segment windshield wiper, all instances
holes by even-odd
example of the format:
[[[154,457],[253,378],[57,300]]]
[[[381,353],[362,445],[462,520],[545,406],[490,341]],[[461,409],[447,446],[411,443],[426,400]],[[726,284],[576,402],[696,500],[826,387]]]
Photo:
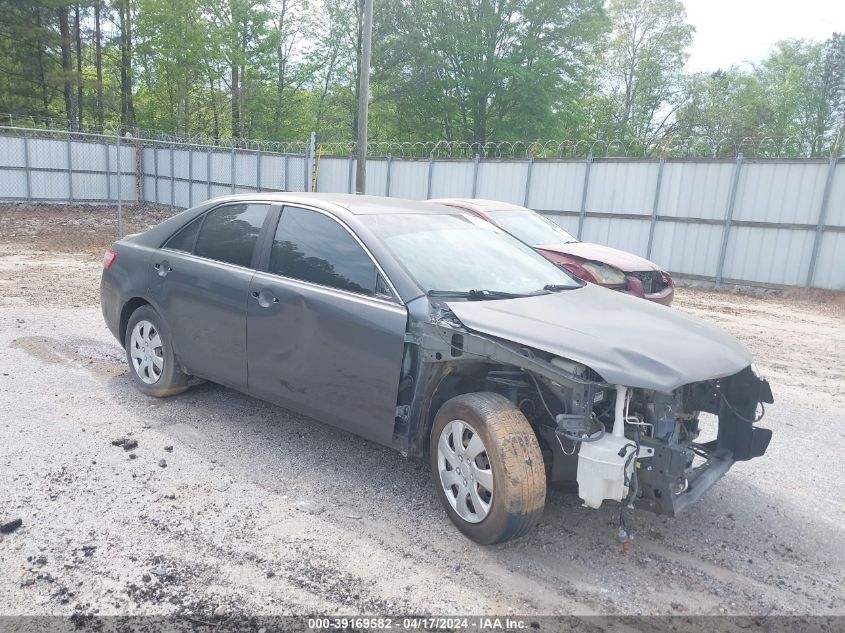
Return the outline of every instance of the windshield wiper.
[[[557,284],[544,285],[543,290],[550,291],[558,291],[576,289],[582,287],[583,284],[579,285]]]
[[[482,289],[472,289],[467,291],[449,290],[429,290],[426,294],[430,297],[447,297],[464,298],[470,300],[505,299],[519,298],[523,297],[532,296],[538,293],[528,293],[520,294],[501,291]]]

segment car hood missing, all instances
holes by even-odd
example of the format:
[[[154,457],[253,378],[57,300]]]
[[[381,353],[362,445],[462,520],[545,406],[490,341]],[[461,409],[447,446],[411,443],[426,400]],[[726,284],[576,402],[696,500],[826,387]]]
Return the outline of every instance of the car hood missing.
[[[604,380],[612,384],[669,392],[685,384],[733,375],[751,364],[751,355],[739,341],[720,329],[680,311],[590,284],[581,288],[517,299],[482,301],[450,301],[447,305],[463,324],[470,330],[540,350],[584,364],[600,374]]]

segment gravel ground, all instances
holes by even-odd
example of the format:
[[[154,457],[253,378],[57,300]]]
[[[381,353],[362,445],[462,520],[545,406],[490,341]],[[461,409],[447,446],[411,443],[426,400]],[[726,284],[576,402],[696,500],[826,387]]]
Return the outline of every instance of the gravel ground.
[[[845,510],[840,485],[845,475],[845,375],[845,308],[843,304],[679,289],[676,306],[726,327],[753,349],[759,369],[770,378],[776,399],[764,422],[776,432],[766,456],[737,466],[685,515],[675,519],[634,513],[634,547],[625,555],[616,541],[617,510],[581,508],[576,495],[551,490],[541,524],[527,538],[499,547],[478,547],[454,530],[436,499],[427,466],[356,437],[219,386],[205,384],[166,401],[145,398],[132,387],[119,346],[106,329],[98,308],[99,255],[113,235],[110,210],[17,207],[0,206],[0,523],[20,517],[23,526],[0,537],[0,614],[183,614],[205,622],[240,614],[364,613],[631,614],[845,614],[842,589],[845,584]],[[136,209],[126,212],[130,231],[167,216],[167,210]],[[138,442],[131,451],[112,444],[120,438]]]

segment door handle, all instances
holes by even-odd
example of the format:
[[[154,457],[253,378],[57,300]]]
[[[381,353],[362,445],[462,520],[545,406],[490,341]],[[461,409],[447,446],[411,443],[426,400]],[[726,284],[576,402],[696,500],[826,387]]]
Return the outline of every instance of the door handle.
[[[163,277],[173,270],[167,261],[158,262],[153,265],[158,274]]]
[[[268,290],[260,291],[254,290],[250,292],[250,296],[257,300],[260,306],[265,308],[270,307],[271,304],[277,304],[281,301]]]

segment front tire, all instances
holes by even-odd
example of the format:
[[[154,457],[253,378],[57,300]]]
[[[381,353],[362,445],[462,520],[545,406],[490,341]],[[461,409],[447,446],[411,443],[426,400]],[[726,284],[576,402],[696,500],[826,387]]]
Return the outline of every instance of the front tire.
[[[182,372],[176,363],[169,331],[158,313],[148,304],[136,309],[132,314],[127,325],[124,344],[131,375],[137,387],[147,395],[160,398],[175,395],[184,391],[190,386],[190,377]]]
[[[529,532],[538,521],[543,511],[546,491],[546,477],[543,459],[535,433],[522,413],[506,398],[496,393],[483,392],[460,395],[447,401],[438,411],[431,430],[430,463],[438,496],[451,520],[462,533],[475,542],[485,545],[499,543],[520,537]]]

